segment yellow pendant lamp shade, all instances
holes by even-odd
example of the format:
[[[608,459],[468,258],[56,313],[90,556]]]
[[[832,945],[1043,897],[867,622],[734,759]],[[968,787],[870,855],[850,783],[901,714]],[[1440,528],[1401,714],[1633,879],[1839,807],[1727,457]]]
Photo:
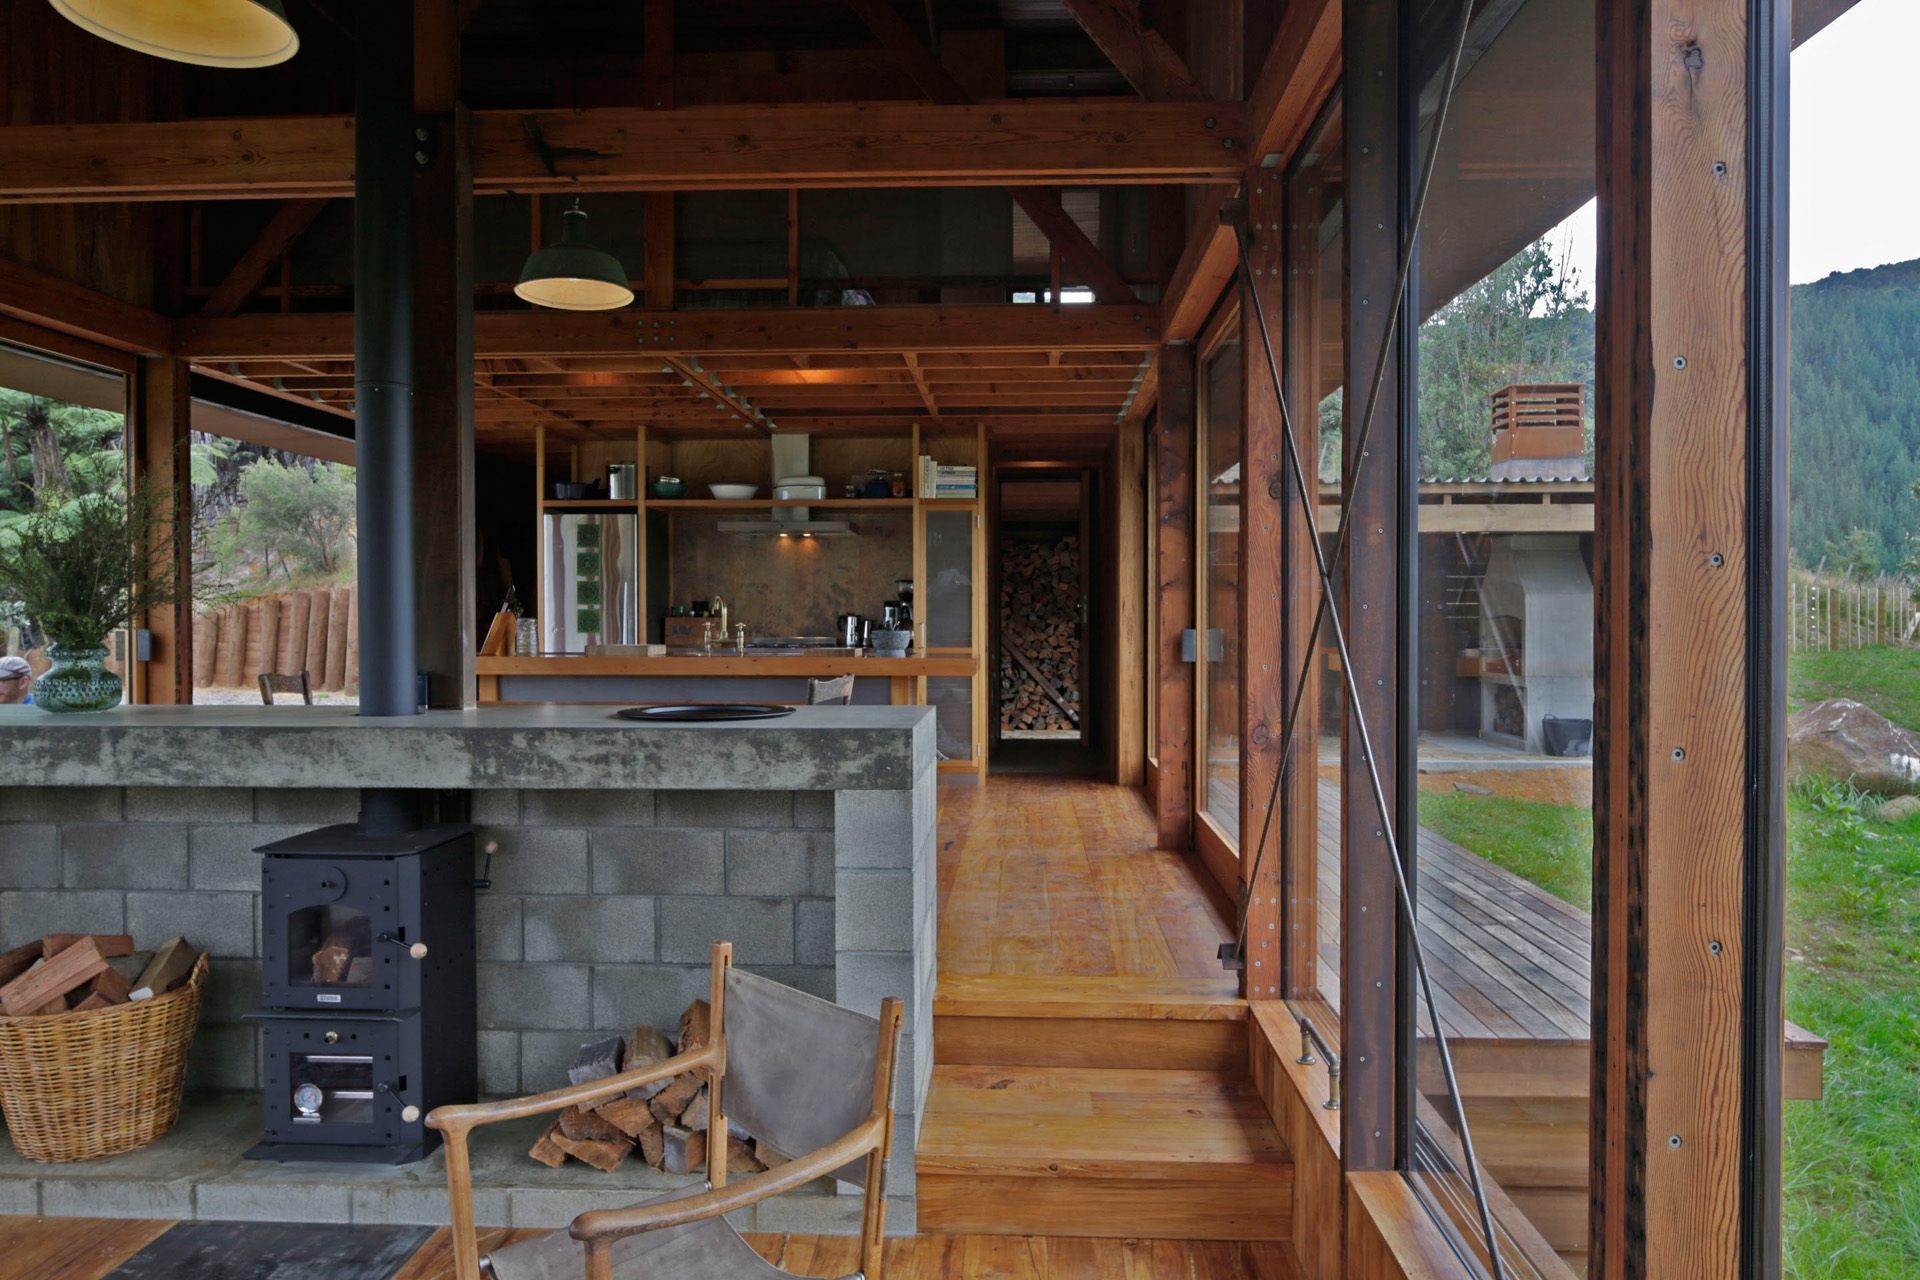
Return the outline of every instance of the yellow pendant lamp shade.
[[[610,254],[591,245],[587,238],[587,215],[576,205],[564,213],[561,242],[536,251],[529,257],[514,291],[521,299],[538,306],[570,311],[607,311],[625,307],[635,299],[622,264]]]
[[[280,0],[50,0],[54,8],[77,25],[108,41],[167,60],[215,67],[242,68],[270,66],[291,59],[299,48],[298,36],[286,18]]]

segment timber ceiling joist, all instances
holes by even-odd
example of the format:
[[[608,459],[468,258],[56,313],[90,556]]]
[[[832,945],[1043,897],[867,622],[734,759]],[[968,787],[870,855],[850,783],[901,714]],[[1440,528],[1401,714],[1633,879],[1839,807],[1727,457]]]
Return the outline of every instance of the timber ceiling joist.
[[[1183,183],[1237,180],[1247,154],[1246,109],[1235,103],[1159,103],[1104,99],[1067,101],[1017,100],[986,103],[823,103],[531,112],[481,111],[473,114],[473,176],[476,193],[508,193],[936,185]],[[351,196],[355,129],[348,115],[0,127],[0,203]]]
[[[922,430],[970,432],[983,423],[996,439],[1100,442],[1114,430],[1155,344],[1156,310],[1138,303],[1134,307],[1009,305],[818,308],[581,314],[499,312],[476,316],[476,441],[486,451],[521,451],[539,427],[563,441],[629,438],[639,425],[664,438],[712,438],[756,432],[870,435]],[[188,317],[175,323],[173,354],[274,394],[351,412],[353,393],[352,316],[293,314],[228,318]]]

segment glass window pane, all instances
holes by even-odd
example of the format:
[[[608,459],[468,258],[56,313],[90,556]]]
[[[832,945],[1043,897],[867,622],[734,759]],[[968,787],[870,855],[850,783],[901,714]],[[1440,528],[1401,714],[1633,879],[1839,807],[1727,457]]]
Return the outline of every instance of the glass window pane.
[[[1470,50],[1435,163],[1411,305],[1419,323],[1414,398],[1418,437],[1417,805],[1415,893],[1418,925],[1445,1034],[1461,1074],[1458,1100],[1446,1089],[1428,1010],[1417,1008],[1414,1180],[1465,1240],[1484,1250],[1461,1155],[1460,1117],[1469,1122],[1483,1173],[1525,1211],[1552,1248],[1577,1261],[1585,1243],[1591,933],[1594,598],[1592,481],[1594,8],[1591,0],[1528,0]],[[1459,11],[1442,9],[1415,45],[1430,52],[1419,94],[1424,158]]]
[[[1205,731],[1203,735],[1205,810],[1235,842],[1239,841],[1241,700],[1239,686],[1240,638],[1239,617],[1241,511],[1241,455],[1243,431],[1242,346],[1237,336],[1227,339],[1206,359],[1202,392],[1205,523],[1204,612],[1207,639],[1199,654],[1204,673]]]
[[[1299,1010],[1337,1042],[1340,997],[1341,811],[1339,800],[1340,737],[1344,699],[1332,626],[1310,631],[1322,595],[1313,556],[1304,542],[1299,514],[1290,512],[1288,573],[1301,587],[1290,604],[1287,627],[1289,679],[1303,679],[1305,688],[1283,809],[1289,889],[1287,992]],[[1335,537],[1342,481],[1341,439],[1345,353],[1343,156],[1337,100],[1288,174],[1285,198],[1289,266],[1286,321],[1282,329],[1289,406],[1300,406],[1293,418],[1304,465],[1317,478],[1317,523],[1322,551],[1338,573]]]

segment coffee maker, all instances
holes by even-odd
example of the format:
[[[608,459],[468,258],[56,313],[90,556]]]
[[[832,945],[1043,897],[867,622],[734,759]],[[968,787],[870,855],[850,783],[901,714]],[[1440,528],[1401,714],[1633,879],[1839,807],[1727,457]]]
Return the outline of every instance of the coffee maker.
[[[886,602],[888,606],[897,610],[896,616],[898,629],[909,630],[913,629],[914,615],[913,601],[915,582],[911,579],[899,579],[895,582],[897,599]]]

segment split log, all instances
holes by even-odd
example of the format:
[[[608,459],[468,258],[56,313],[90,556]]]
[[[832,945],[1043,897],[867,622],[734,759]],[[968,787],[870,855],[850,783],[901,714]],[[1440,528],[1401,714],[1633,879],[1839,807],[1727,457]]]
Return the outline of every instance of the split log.
[[[53,958],[45,960],[0,988],[0,1005],[9,1016],[26,1016],[37,1012],[61,998],[69,991],[108,969],[107,962],[91,938],[87,937],[68,947]]]
[[[621,1069],[624,1073],[666,1061],[675,1055],[672,1044],[661,1030],[650,1026],[636,1026],[630,1031]],[[628,1090],[626,1096],[644,1101],[653,1098],[669,1087],[672,1079],[662,1079]]]
[[[567,1154],[605,1172],[613,1172],[622,1164],[633,1147],[632,1141],[618,1134],[611,1140],[601,1141],[570,1139],[559,1125],[548,1133],[549,1140]]]
[[[91,938],[103,957],[112,958],[129,956],[134,953],[133,939],[127,935],[103,935],[64,933],[50,933],[42,939],[43,954],[50,959],[83,939]]]
[[[701,1081],[693,1072],[687,1072],[675,1077],[668,1087],[649,1101],[649,1106],[654,1116],[665,1124],[674,1124],[702,1087]]]
[[[695,999],[681,1015],[679,1023],[679,1052],[684,1054],[708,1046],[711,1036],[711,1008],[705,999]],[[704,1083],[709,1078],[706,1068],[695,1068],[692,1074]]]
[[[331,591],[325,587],[307,592],[310,602],[306,647],[302,668],[310,673],[312,682],[317,686],[324,677],[331,597]]]
[[[630,1136],[594,1111],[576,1106],[561,1112],[557,1120],[561,1133],[571,1140],[579,1142],[608,1142],[630,1140]]]
[[[756,1140],[754,1144],[754,1154],[764,1168],[771,1169],[790,1162],[790,1158],[772,1146],[764,1140]]]
[[[94,992],[78,1003],[73,1005],[71,1011],[77,1012],[112,1007],[115,1003],[102,993]]]
[[[645,1101],[627,1095],[623,1095],[594,1108],[600,1117],[629,1137],[638,1138],[648,1128],[658,1128],[659,1122],[652,1114]]]
[[[637,1137],[637,1141],[645,1161],[652,1168],[664,1171],[665,1151],[664,1127],[657,1121],[641,1130]]]
[[[622,1039],[616,1036],[601,1041],[581,1046],[568,1069],[569,1084],[578,1085],[609,1077],[617,1073],[624,1046]]]
[[[696,1172],[705,1164],[707,1133],[687,1130],[673,1125],[665,1125],[663,1129],[663,1166],[666,1173],[684,1174]]]
[[[113,1005],[129,1003],[131,988],[130,982],[110,965],[92,978],[88,999],[99,996]]]
[[[23,973],[35,963],[44,958],[43,944],[38,940],[13,949],[0,955],[0,984],[8,983]]]
[[[680,1125],[690,1130],[708,1131],[710,1124],[710,1096],[708,1088],[703,1086],[680,1116]]]
[[[199,954],[184,937],[176,936],[157,949],[151,962],[141,974],[130,993],[130,999],[137,1001],[149,999],[172,990],[187,979]]]
[[[354,957],[350,939],[345,934],[337,932],[328,937],[322,947],[315,951],[312,958],[312,975],[315,983],[321,985],[336,985],[346,978]]]
[[[109,965],[132,985],[136,984],[152,960],[154,952],[148,951],[139,951],[127,956],[115,957],[108,957]]]
[[[763,1172],[768,1167],[756,1157],[753,1147],[745,1141],[737,1137],[729,1136],[727,1165],[729,1173],[742,1175]]]
[[[553,1169],[559,1169],[565,1162],[567,1154],[554,1140],[559,1134],[559,1123],[555,1122],[548,1127],[530,1150],[529,1156]]]

